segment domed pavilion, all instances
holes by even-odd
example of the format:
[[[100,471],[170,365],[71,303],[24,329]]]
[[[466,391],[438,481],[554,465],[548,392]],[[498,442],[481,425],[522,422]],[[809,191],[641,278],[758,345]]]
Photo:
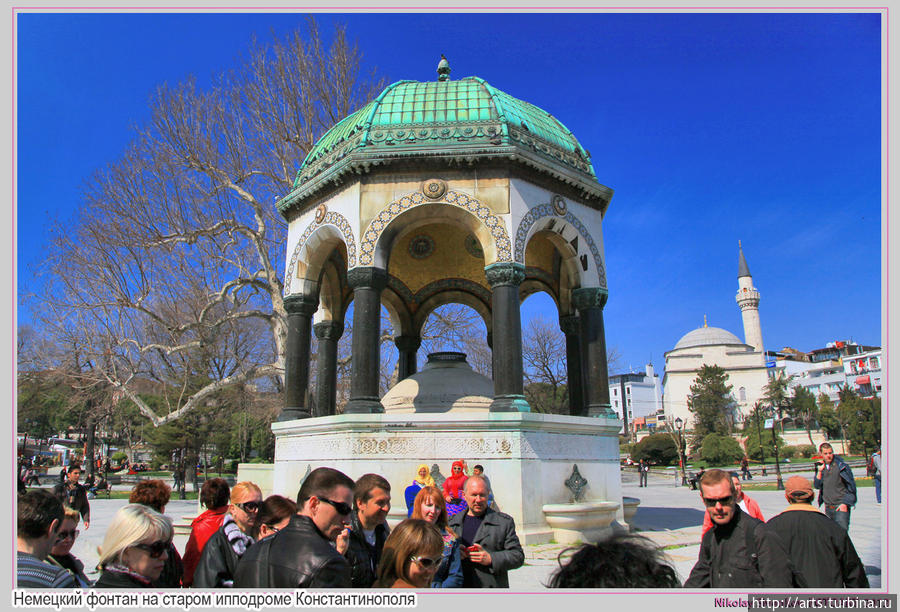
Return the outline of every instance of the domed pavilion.
[[[517,490],[502,501],[527,530],[547,530],[542,518],[524,509],[523,494],[543,498],[522,483],[522,461],[557,461],[552,492],[560,502],[567,494],[563,484],[577,458],[580,472],[593,484],[595,497],[622,501],[618,483],[604,488],[618,462],[611,445],[619,426],[609,406],[603,308],[608,296],[601,227],[613,191],[599,183],[587,151],[559,120],[540,108],[509,95],[476,76],[451,81],[448,62],[442,58],[435,82],[399,81],[331,128],[313,147],[299,169],[293,190],[276,204],[288,224],[285,305],[288,315],[285,408],[274,428],[277,437],[275,478],[297,488],[304,468],[330,464],[357,478],[356,461],[364,461],[376,448],[386,478],[393,469],[402,484],[425,456],[447,469],[454,458],[483,464],[496,487],[495,475],[512,478]],[[493,395],[488,410],[455,415],[452,410],[417,415],[385,413],[379,397],[379,346],[381,305],[389,312],[400,357],[400,380],[415,374],[421,329],[433,309],[452,302],[468,305],[483,318],[493,356]],[[520,304],[530,293],[546,291],[557,305],[561,330],[566,334],[571,416],[532,414],[524,396]],[[350,397],[342,415],[335,415],[336,354],[345,314],[354,303]],[[311,331],[318,339],[314,399],[308,398]],[[538,444],[528,436],[562,435]],[[585,456],[570,458],[566,446]]]

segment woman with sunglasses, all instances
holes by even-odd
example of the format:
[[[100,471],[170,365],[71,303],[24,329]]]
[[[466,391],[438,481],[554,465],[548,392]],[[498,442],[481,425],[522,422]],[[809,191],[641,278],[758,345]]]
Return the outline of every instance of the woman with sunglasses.
[[[93,588],[148,588],[159,578],[168,557],[167,553],[173,537],[173,527],[169,518],[142,504],[128,504],[115,513],[100,548],[100,565],[102,572]]]
[[[443,540],[439,531],[433,524],[421,519],[407,519],[398,525],[390,534],[385,544],[377,570],[377,578],[372,588],[410,588],[425,589],[429,587],[442,559]]]
[[[430,486],[422,489],[417,495],[413,504],[412,518],[424,520],[436,526],[441,533],[443,544],[441,563],[432,580],[431,588],[461,588],[463,584],[463,574],[459,539],[448,525],[448,517],[444,500],[438,487]]]
[[[79,588],[89,588],[92,584],[83,571],[83,563],[70,552],[79,533],[78,526],[81,513],[65,505],[64,510],[64,518],[57,534],[58,539],[56,544],[52,549],[46,560],[49,563],[67,569],[74,577]]]
[[[258,541],[277,533],[289,523],[292,516],[297,513],[298,508],[295,502],[280,495],[272,495],[265,499],[258,512],[257,520],[255,530],[251,535]]]
[[[451,469],[451,476],[445,479],[443,486],[444,499],[447,505],[447,513],[451,516],[463,510],[468,509],[463,495],[463,490],[467,477],[464,472],[465,466],[464,461],[460,460],[453,463]]]

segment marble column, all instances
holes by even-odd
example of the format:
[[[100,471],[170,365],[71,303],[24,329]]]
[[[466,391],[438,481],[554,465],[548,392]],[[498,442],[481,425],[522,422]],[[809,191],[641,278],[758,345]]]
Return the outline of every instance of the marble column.
[[[607,360],[602,309],[609,295],[605,288],[580,288],[572,291],[572,303],[580,314],[582,351],[585,360],[584,369],[585,378],[584,383],[585,400],[587,411],[586,416],[605,416],[615,418],[615,414],[611,407],[609,394]]]
[[[569,415],[574,416],[587,416],[587,411],[584,399],[584,383],[582,354],[580,332],[580,321],[578,315],[570,315],[559,318],[560,328],[564,334],[566,343],[567,385],[569,400]]]
[[[285,363],[285,405],[277,420],[284,421],[311,417],[308,390],[312,316],[318,307],[318,296],[311,296],[300,294],[292,294],[284,297],[284,304],[287,315],[287,333]]]
[[[519,287],[525,276],[525,270],[522,264],[510,262],[491,264],[485,268],[486,277],[492,289],[492,356],[495,396],[490,408],[491,412],[530,412],[530,407],[524,396],[521,318],[520,313]]]
[[[373,267],[352,268],[348,273],[348,283],[354,293],[354,307],[352,341],[352,357],[350,398],[344,413],[380,413],[384,411],[379,399],[380,347],[381,292],[387,284],[387,274],[384,269]]]
[[[335,321],[323,321],[312,326],[318,342],[317,369],[315,400],[315,416],[326,416],[335,414],[337,367],[337,349],[338,343],[343,333],[344,327],[342,323]]]
[[[395,345],[397,346],[399,354],[398,369],[398,382],[416,373],[417,369],[417,351],[421,344],[421,338],[414,336],[402,335],[394,338]]]

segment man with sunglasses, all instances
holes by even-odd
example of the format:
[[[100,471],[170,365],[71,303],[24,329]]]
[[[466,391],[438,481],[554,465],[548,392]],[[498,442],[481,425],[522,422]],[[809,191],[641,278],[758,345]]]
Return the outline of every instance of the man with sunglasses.
[[[261,489],[254,483],[247,481],[238,483],[231,489],[231,502],[220,527],[210,538],[204,547],[194,574],[193,586],[200,588],[229,588],[233,586],[234,573],[241,558],[254,542],[254,538],[249,535],[255,527],[258,511],[262,501]]]
[[[263,539],[250,548],[240,561],[234,576],[234,586],[240,588],[351,588],[350,566],[342,554],[335,548],[334,543],[349,525],[352,508],[354,481],[341,472],[331,468],[322,467],[311,471],[302,484],[297,496],[298,513],[292,517],[287,525],[272,536]]]
[[[705,472],[699,483],[701,497],[714,526],[702,536],[699,558],[685,584],[685,588],[773,588],[792,587],[794,583],[794,571],[786,550],[778,536],[762,522],[741,510],[736,501],[736,490],[729,473],[719,469],[712,469]]]

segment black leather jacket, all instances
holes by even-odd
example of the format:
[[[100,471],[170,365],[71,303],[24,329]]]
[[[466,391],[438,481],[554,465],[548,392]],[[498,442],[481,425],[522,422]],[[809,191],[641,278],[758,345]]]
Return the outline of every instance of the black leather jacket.
[[[351,530],[348,549],[345,554],[351,567],[351,582],[353,588],[370,588],[376,579],[376,571],[383,547],[390,531],[388,526],[383,523],[375,527],[375,546],[373,547],[366,541],[362,526],[358,517],[358,513],[355,509],[351,516]]]
[[[234,588],[351,588],[350,567],[347,561],[329,542],[308,516],[294,515],[287,526],[272,536],[262,539],[251,547],[240,560],[234,575]]]
[[[231,582],[240,559],[228,540],[223,527],[220,527],[210,538],[205,545],[195,571],[192,586],[196,588],[219,588],[231,586]]]
[[[725,525],[716,525],[705,533],[702,539],[699,558],[685,584],[684,588],[792,588],[792,571],[787,551],[777,534],[764,523],[735,507],[733,519]],[[747,547],[747,530],[751,530],[756,549],[756,559]]]

